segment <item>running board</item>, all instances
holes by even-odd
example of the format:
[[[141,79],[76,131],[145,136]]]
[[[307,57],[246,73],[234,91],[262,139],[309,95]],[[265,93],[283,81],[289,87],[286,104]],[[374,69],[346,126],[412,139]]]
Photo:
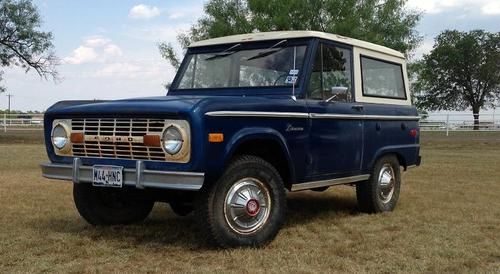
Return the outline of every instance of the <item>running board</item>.
[[[358,175],[356,176],[355,176],[326,180],[309,182],[297,184],[293,184],[291,188],[292,192],[304,190],[330,186],[347,184],[362,181],[368,180],[370,176],[371,175]]]

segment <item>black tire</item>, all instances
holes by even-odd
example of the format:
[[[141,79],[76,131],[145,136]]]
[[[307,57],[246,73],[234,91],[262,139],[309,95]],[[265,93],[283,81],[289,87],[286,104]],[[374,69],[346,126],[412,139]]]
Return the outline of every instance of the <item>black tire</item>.
[[[388,155],[382,157],[376,161],[371,175],[368,181],[361,182],[356,185],[356,190],[358,205],[361,211],[368,213],[378,213],[392,211],[396,206],[399,198],[401,183],[400,165],[398,159],[392,155]],[[382,173],[390,172],[392,168],[392,180],[389,184],[383,183],[381,179]],[[387,178],[384,182],[388,182]],[[389,186],[393,184],[393,188]],[[392,195],[390,190],[390,189],[392,189]]]
[[[286,193],[282,179],[276,169],[266,161],[256,156],[242,156],[237,158],[226,170],[219,180],[202,191],[196,205],[197,220],[200,222],[201,230],[207,237],[210,242],[221,247],[232,247],[247,246],[254,247],[263,246],[274,239],[285,221],[286,209]],[[242,227],[236,224],[238,218],[250,220],[260,220],[260,224],[244,232]],[[231,197],[241,202],[246,202],[246,206],[232,207],[225,204],[233,205]],[[231,218],[233,210],[244,213],[235,219]],[[245,188],[251,189],[253,192],[244,192]],[[245,195],[246,200],[240,194]],[[228,198],[231,202],[227,203]],[[236,190],[241,190],[241,193]]]
[[[170,207],[175,214],[183,217],[189,215],[192,211],[193,213],[194,208],[192,204],[180,202],[178,201],[173,201],[169,202]]]
[[[74,184],[73,194],[76,207],[81,216],[89,223],[93,225],[109,225],[128,224],[141,222],[148,216],[152,209],[154,204],[154,200],[148,199],[140,190],[132,189],[119,189],[95,187],[89,184]]]

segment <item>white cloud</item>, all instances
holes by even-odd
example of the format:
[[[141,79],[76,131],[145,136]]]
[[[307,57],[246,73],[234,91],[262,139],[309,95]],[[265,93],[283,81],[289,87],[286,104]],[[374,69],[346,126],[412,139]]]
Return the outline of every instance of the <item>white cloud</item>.
[[[95,50],[94,48],[83,46],[79,47],[73,51],[72,55],[64,59],[65,62],[71,64],[81,64],[95,61],[98,57],[98,55]]]
[[[443,9],[444,9],[456,6],[460,0],[409,0],[408,2],[408,6],[412,8],[416,8],[428,13],[439,13],[443,11]]]
[[[129,13],[129,17],[135,19],[150,19],[159,16],[161,12],[160,9],[154,6],[149,6],[144,4],[140,4],[133,7],[132,8]]]
[[[101,37],[102,36],[93,36],[86,39],[85,38],[84,44],[90,47],[101,47],[106,45],[110,43],[111,42],[109,39]]]
[[[105,53],[110,56],[122,56],[123,54],[121,48],[114,44],[108,44],[104,49],[104,53]]]
[[[411,8],[415,8],[423,11],[429,13],[434,14],[443,12],[451,9],[458,8],[466,10],[470,10],[474,8],[480,8],[481,12],[485,14],[500,14],[500,4],[498,1],[490,0],[409,0],[407,5]]]
[[[91,36],[84,39],[83,44],[73,51],[71,55],[63,59],[65,63],[70,64],[76,65],[97,62],[104,62],[115,57],[118,57],[124,55],[120,47],[112,42],[110,39],[100,36]]]
[[[481,9],[484,14],[491,15],[500,15],[500,2],[491,2],[486,4],[481,8]]]
[[[432,50],[434,45],[434,41],[432,40],[425,40],[415,51],[414,55],[414,59],[420,59],[423,55],[428,53]]]

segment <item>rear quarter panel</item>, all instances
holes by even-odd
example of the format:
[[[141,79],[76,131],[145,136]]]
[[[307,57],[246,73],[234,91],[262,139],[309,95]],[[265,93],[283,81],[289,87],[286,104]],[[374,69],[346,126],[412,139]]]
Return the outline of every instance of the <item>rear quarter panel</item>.
[[[364,121],[364,152],[362,169],[368,173],[376,160],[381,156],[389,153],[398,155],[403,162],[405,167],[417,164],[419,153],[419,131],[416,137],[410,135],[411,129],[419,130],[418,120],[399,120],[369,119]],[[418,116],[415,108],[411,106],[385,105],[381,104],[364,104],[364,111],[367,116],[373,115],[388,116]]]

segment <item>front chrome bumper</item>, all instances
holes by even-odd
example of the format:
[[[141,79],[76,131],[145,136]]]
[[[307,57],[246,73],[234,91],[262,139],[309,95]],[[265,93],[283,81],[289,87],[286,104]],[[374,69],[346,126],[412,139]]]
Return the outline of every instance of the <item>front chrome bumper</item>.
[[[136,169],[125,168],[123,171],[123,185],[128,186],[134,186],[139,189],[150,188],[195,191],[201,189],[204,181],[204,173],[186,172],[180,172],[145,170],[143,161],[136,161]],[[41,164],[42,173],[43,177],[50,179],[64,180],[71,181],[75,183],[92,183],[93,179],[93,170],[92,166],[83,166],[79,158],[73,158],[73,165],[52,163],[47,163]]]

